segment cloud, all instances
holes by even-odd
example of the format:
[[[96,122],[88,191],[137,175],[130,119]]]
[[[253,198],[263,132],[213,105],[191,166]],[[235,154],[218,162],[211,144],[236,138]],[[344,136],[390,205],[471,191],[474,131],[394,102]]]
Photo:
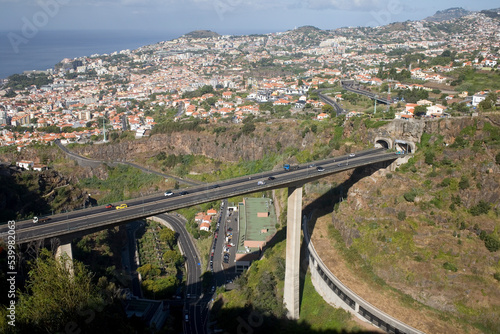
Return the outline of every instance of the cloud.
[[[374,9],[379,8],[385,3],[391,0],[382,1],[384,0],[308,0],[308,7],[312,9],[322,10],[325,9],[348,10],[353,11],[369,11]]]

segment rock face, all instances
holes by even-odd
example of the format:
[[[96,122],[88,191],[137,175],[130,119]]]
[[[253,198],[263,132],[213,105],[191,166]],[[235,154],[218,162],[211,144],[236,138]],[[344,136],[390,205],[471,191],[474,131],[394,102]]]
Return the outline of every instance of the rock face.
[[[414,143],[419,143],[423,133],[435,135],[442,135],[444,138],[444,143],[452,144],[457,136],[463,128],[475,125],[477,121],[479,127],[486,121],[493,123],[492,120],[467,118],[463,118],[422,120],[394,120],[385,125],[375,129],[367,129],[363,126],[359,129],[354,129],[354,122],[347,123],[344,133],[347,137],[355,133],[365,142],[375,143],[376,138],[384,137],[394,140],[401,140]]]
[[[176,132],[169,134],[159,134],[139,140],[127,141],[105,145],[96,145],[73,148],[74,152],[93,159],[114,161],[127,160],[133,160],[134,156],[152,157],[163,150],[166,154],[187,155],[200,155],[224,162],[236,162],[240,160],[253,160],[262,159],[266,153],[275,153],[278,141],[284,150],[290,146],[307,148],[312,146],[317,138],[309,137],[302,138],[300,132],[283,125],[281,131],[273,127],[267,132],[264,127],[260,127],[253,133],[249,135],[240,135],[236,132],[232,131],[218,135],[208,131],[197,132],[193,131]]]

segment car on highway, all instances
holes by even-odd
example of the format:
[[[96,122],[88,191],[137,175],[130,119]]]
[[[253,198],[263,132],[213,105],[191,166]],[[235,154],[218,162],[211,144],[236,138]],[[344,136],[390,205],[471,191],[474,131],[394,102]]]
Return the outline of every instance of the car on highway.
[[[268,180],[272,180],[270,181],[275,180],[275,177],[271,176],[270,176],[269,175]]]
[[[356,154],[353,153],[349,154],[349,157],[355,157],[355,155]]]
[[[182,196],[186,195],[189,193],[186,191],[181,191],[180,194]]]
[[[217,185],[213,185],[208,188],[210,189],[215,189],[220,187],[220,186],[216,184]]]
[[[34,224],[47,222],[48,221],[52,219],[48,217],[43,218],[39,218],[35,216],[34,218],[33,216],[33,222]]]
[[[322,167],[320,166],[319,166],[316,168],[318,172],[322,172],[326,170]]]
[[[234,230],[230,227],[226,230],[230,231]]]
[[[124,203],[122,204],[121,204],[117,206],[116,207],[117,210],[122,209],[124,209],[128,207],[128,205]]]
[[[313,163],[314,164],[310,164],[308,167],[308,168],[312,168],[317,166]]]
[[[174,192],[170,191],[166,191],[164,194],[164,196],[170,196],[174,195]]]
[[[188,322],[189,322],[189,317],[187,313],[185,316],[185,321]]]
[[[110,209],[114,207],[112,204],[108,204],[104,207],[107,209]]]
[[[261,180],[262,181],[258,181],[257,184],[258,185],[264,185],[267,183],[265,181]]]

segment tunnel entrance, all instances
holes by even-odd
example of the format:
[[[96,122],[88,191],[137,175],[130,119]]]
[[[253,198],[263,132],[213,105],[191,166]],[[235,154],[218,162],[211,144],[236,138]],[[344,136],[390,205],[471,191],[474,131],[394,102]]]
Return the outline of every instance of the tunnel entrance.
[[[396,140],[395,143],[395,147],[396,151],[400,152],[404,152],[406,154],[413,153],[413,149],[411,144],[401,140]]]
[[[382,148],[389,149],[390,147],[390,145],[388,141],[381,139],[376,141],[375,146],[377,148]]]

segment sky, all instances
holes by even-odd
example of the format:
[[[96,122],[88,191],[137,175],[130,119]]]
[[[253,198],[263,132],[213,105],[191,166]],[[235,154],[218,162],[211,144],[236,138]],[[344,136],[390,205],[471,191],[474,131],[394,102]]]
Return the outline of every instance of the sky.
[[[13,33],[29,39],[31,35],[38,31],[47,30],[106,30],[163,32],[180,35],[195,30],[210,30],[223,34],[241,34],[279,32],[306,25],[312,25],[322,29],[332,29],[349,26],[373,26],[384,25],[392,22],[422,19],[433,14],[437,11],[453,7],[462,7],[469,10],[477,10],[499,8],[498,0],[439,0],[421,0],[417,1],[397,0],[0,0],[0,31]]]

